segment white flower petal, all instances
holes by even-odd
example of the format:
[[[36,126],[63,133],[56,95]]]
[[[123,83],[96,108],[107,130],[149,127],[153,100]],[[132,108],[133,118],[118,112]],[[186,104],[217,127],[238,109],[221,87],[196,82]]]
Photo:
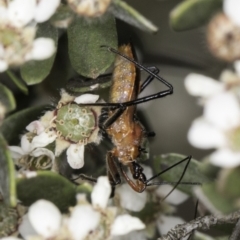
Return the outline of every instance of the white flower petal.
[[[24,151],[22,150],[23,149],[17,146],[10,146],[8,147],[11,153],[12,158],[14,159],[18,159],[22,157],[24,155],[25,155]]]
[[[48,156],[52,161],[55,159],[55,156],[53,152],[45,148],[37,148],[31,152],[31,156],[38,157],[42,155]]]
[[[34,137],[31,143],[31,150],[36,149],[34,148],[44,147],[51,143],[55,140],[57,136],[55,132],[53,131],[49,131],[46,133],[47,132],[42,132],[41,134]]]
[[[141,164],[142,168],[143,166],[144,172],[144,173],[147,179],[151,178],[153,175],[153,173],[152,168],[144,164]]]
[[[204,116],[207,120],[215,125],[220,128],[225,130],[233,128],[239,126],[240,122],[240,106],[238,100],[233,93],[229,92],[227,92],[216,95],[208,100],[205,104],[204,111]]]
[[[46,0],[40,0],[37,5],[34,18],[38,22],[44,22],[46,21],[54,14],[60,3],[60,0],[50,0],[52,1]]]
[[[3,237],[5,238],[1,238],[1,240],[22,240],[22,239],[14,237]]]
[[[67,150],[67,160],[72,169],[77,169],[82,168],[84,164],[84,150],[85,146],[84,145],[72,144],[71,144],[69,148]]]
[[[8,63],[5,61],[0,59],[0,72],[3,72],[8,69]]]
[[[84,95],[80,95],[80,96],[75,98],[74,101],[75,102],[79,104],[82,103],[82,104],[85,103],[94,103],[99,99],[99,95],[91,94],[82,94]]]
[[[97,178],[97,182],[93,189],[92,193],[91,194],[92,205],[95,207],[99,207],[103,209],[106,208],[111,192],[111,186],[109,182],[108,177],[104,176]]]
[[[131,211],[135,211],[136,212],[141,211],[144,207],[147,201],[147,192],[145,191],[141,193],[138,193],[132,190],[132,188],[130,188],[128,184],[123,184],[116,189],[116,193],[119,194],[120,201],[121,207],[122,207]]]
[[[167,234],[168,231],[173,228],[177,225],[179,224],[183,224],[184,223],[183,219],[179,218],[180,217],[166,216],[162,215],[158,218],[157,223],[157,227],[161,235],[163,235]]]
[[[220,149],[214,152],[214,153],[210,155],[210,162],[214,165],[225,168],[231,168],[236,167],[240,165],[240,152],[234,152],[229,149]]]
[[[240,13],[239,15],[240,7],[240,1],[238,0],[224,0],[223,4],[223,8],[224,12],[233,22],[239,26],[240,26]]]
[[[61,214],[59,210],[54,204],[49,201],[45,200],[38,200],[38,201],[31,205],[29,209],[28,215],[30,222],[35,230],[36,230],[38,234],[42,235],[43,237],[48,238],[53,237],[58,231],[60,227],[61,223]]]
[[[22,219],[22,221],[19,227],[19,229],[18,229],[21,235],[24,239],[27,239],[29,235],[30,236],[38,235],[37,233],[31,224],[28,217],[28,214],[25,214]]]
[[[57,138],[55,144],[56,145],[55,148],[55,156],[58,156],[66,149],[71,145],[70,142],[66,141],[63,139],[61,139]]]
[[[33,43],[33,47],[31,53],[31,59],[36,60],[42,60],[46,59],[50,57],[54,54],[55,50],[56,50],[55,47],[54,41],[50,38],[44,38],[43,37],[35,39]]]
[[[0,5],[0,21],[1,23],[5,23],[7,21],[8,15],[8,10],[6,6],[2,5]],[[1,50],[0,52],[0,57],[1,55]]]
[[[189,197],[188,195],[181,191],[177,189],[175,189],[164,201],[171,204],[176,205],[178,205],[182,203],[188,199]],[[165,197],[173,188],[173,186],[167,185],[160,185],[156,191],[156,194],[161,197]]]
[[[21,147],[24,153],[26,154],[30,153],[32,149],[31,148],[31,144],[28,139],[27,135],[26,134],[22,136],[21,139]]]
[[[238,60],[234,62],[234,66],[235,70],[240,78],[240,60]]]
[[[111,229],[111,235],[123,235],[127,234],[132,231],[137,230],[141,230],[145,228],[145,224],[138,218],[137,217],[133,217],[127,214],[117,216],[113,223]]]
[[[215,94],[220,92],[224,89],[224,85],[221,83],[209,77],[200,74],[190,73],[185,79],[185,87],[189,93],[190,94],[194,96],[207,97],[209,97]]]
[[[8,17],[12,24],[19,27],[22,27],[28,23],[33,19],[36,5],[36,0],[24,0],[24,4],[22,0],[12,0],[14,1],[10,1],[8,7]]]
[[[74,240],[80,240],[84,239],[87,235],[97,227],[100,221],[100,213],[95,211],[92,207],[91,205],[79,205],[75,207],[74,207],[68,222],[67,221],[68,228],[72,234],[74,238]]]
[[[49,126],[56,117],[55,116],[54,111],[47,111],[40,119],[41,124],[45,127],[44,128],[50,127]]]
[[[189,130],[188,135],[188,140],[191,144],[192,145],[198,148],[206,149],[220,147],[226,145],[227,139],[226,139],[224,134],[222,131],[206,121],[202,118],[197,118],[199,119],[194,120]]]
[[[39,121],[38,122],[37,120],[32,122],[25,128],[30,132],[37,133],[38,136],[41,132],[43,132],[45,128],[44,128],[43,124]]]
[[[111,240],[148,240],[149,238],[147,237],[148,235],[147,231],[141,230],[143,231],[139,231],[140,230],[136,231],[133,231],[125,235],[120,235],[112,237]]]

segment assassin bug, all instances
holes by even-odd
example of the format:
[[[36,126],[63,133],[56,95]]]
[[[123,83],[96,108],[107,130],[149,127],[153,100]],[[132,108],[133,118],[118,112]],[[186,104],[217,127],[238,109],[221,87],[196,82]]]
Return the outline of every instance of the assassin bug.
[[[178,163],[148,179],[145,177],[144,170],[138,162],[139,159],[143,150],[142,145],[145,138],[153,134],[147,132],[143,126],[138,120],[135,114],[137,104],[164,97],[173,93],[173,89],[172,85],[158,75],[159,70],[155,67],[147,68],[141,65],[134,60],[135,58],[131,45],[129,44],[120,47],[118,51],[112,48],[107,47],[109,51],[117,54],[112,79],[112,86],[110,92],[110,99],[108,103],[83,104],[86,106],[99,106],[109,108],[108,119],[102,124],[101,128],[106,131],[106,132],[111,139],[114,145],[113,149],[107,153],[106,161],[107,163],[107,171],[109,179],[113,187],[116,185],[121,183],[121,177],[123,177],[135,192],[143,192],[147,186],[165,184],[151,181],[171,168],[184,161],[188,161],[184,170],[183,174],[177,183],[179,184],[186,170],[187,166],[190,162],[191,156],[184,159]],[[142,98],[137,98],[139,94],[149,85],[154,78],[158,80],[168,87],[168,89]],[[140,86],[140,70],[143,70],[149,73],[149,77]],[[129,177],[124,169],[125,165],[131,172],[133,180]],[[85,175],[81,175],[81,177],[88,180],[94,181],[96,180]],[[186,184],[195,184],[193,183],[183,183]]]

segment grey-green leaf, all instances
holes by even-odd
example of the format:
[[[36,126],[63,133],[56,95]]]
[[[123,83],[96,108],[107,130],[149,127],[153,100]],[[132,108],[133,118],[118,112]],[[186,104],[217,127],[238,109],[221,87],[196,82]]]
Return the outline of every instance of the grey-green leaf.
[[[17,202],[16,199],[16,191],[15,174],[15,170],[13,162],[7,143],[1,133],[0,136],[0,183],[1,191],[5,203],[12,207],[15,207]]]
[[[19,218],[18,213],[16,208],[9,207],[7,206],[2,202],[0,202],[0,220],[1,218],[0,225],[0,238],[6,237],[10,236],[13,232],[16,232],[19,224]]]
[[[55,14],[51,17],[50,21],[53,26],[61,28],[67,28],[71,22],[72,22],[74,18],[74,14],[72,10],[70,9],[68,5],[65,5],[63,4],[59,6]]]
[[[210,181],[200,170],[200,167],[201,163],[194,159],[191,159],[190,163],[187,169],[181,182],[204,184]],[[186,158],[186,156],[178,154],[170,153],[172,154],[161,155],[154,158],[154,169],[156,173],[160,172]],[[185,162],[180,164],[170,169],[166,172],[161,175],[161,178],[166,181],[171,182],[178,182],[182,174],[184,169],[187,162],[188,161]],[[192,194],[192,187],[195,184],[191,185],[183,185],[179,184],[177,188],[189,194]]]
[[[18,112],[11,115],[4,120],[2,126],[0,127],[0,131],[8,142],[12,145],[14,144],[18,144],[19,140],[19,135],[22,134],[25,129],[26,126],[31,122],[38,119],[41,115],[43,115],[44,110],[46,110],[46,106],[40,106],[36,107],[32,107]]]
[[[12,92],[4,85],[0,83],[0,102],[3,106],[4,108],[5,106],[5,112],[9,112],[15,109],[16,108],[16,104],[15,99]]]
[[[127,22],[129,24],[141,29],[141,30],[146,31],[153,33],[157,32],[158,30],[157,26],[156,26],[147,19],[137,11],[125,2],[120,0],[113,0],[112,4],[110,5],[109,10],[115,17],[122,20],[123,21]]]
[[[81,75],[87,77],[95,79],[101,74],[105,72],[107,68],[111,65],[114,60],[115,56],[104,48],[101,48],[102,45],[107,45],[117,49],[117,34],[116,29],[115,20],[113,16],[107,14],[100,19],[92,19],[91,21],[87,21],[82,18],[77,18],[73,23],[68,29],[68,43],[70,60],[74,69]]]
[[[50,171],[36,171],[36,176],[32,176],[28,178],[19,178],[17,181],[17,190],[18,200],[22,201],[23,205],[29,206],[36,201],[40,199],[45,199],[50,201],[54,203],[62,212],[66,212],[70,206],[76,205],[76,188],[74,184],[65,178],[58,174]]]
[[[24,80],[27,84],[27,85],[31,85],[36,84],[41,82],[47,77],[51,70],[55,57],[56,53],[54,53],[50,58],[41,61],[33,60],[26,62],[21,68],[21,75]],[[50,24],[49,22],[44,22],[46,23],[39,24],[38,27],[36,38],[39,37],[51,38],[55,41],[55,45],[57,48],[58,33],[57,29]]]
[[[222,0],[185,0],[179,4],[171,11],[170,16],[170,24],[175,31],[182,31],[191,29],[199,27],[206,23],[212,16],[214,12],[215,12],[221,9],[222,4]]]
[[[24,82],[17,77],[16,76],[12,71],[8,70],[6,72],[9,77],[14,83],[23,93],[27,95],[28,93],[28,89]]]
[[[206,184],[200,189],[197,188],[195,191],[196,196],[209,211],[214,214],[227,214],[233,212],[233,211],[238,209],[238,207],[236,205],[234,208],[234,202],[231,200],[225,195],[218,192],[217,189],[216,183],[213,182],[213,183]]]

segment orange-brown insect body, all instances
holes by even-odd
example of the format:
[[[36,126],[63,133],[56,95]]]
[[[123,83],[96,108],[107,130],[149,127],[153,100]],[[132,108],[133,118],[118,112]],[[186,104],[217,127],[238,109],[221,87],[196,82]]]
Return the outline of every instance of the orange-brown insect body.
[[[136,106],[134,105],[128,107],[107,130],[108,135],[110,136],[115,147],[112,151],[113,155],[117,157],[120,162],[124,165],[128,165],[128,163],[135,160],[140,155],[139,148],[143,139],[144,129],[139,121],[134,120],[134,116],[136,108]],[[134,64],[129,61],[118,55],[115,61],[113,76],[113,84],[110,93],[110,102],[117,103],[122,103],[136,99],[139,93],[140,89],[140,84],[139,71]],[[133,59],[134,58],[130,43],[129,45],[124,45],[119,48],[119,52]],[[110,111],[109,116],[110,118],[114,111]]]

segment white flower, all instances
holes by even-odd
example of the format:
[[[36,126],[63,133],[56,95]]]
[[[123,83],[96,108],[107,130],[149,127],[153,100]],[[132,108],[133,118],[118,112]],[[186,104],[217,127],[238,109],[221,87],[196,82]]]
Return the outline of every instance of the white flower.
[[[236,24],[239,26],[240,26],[240,16],[239,12],[240,8],[240,1],[238,0],[224,0],[223,3],[223,10],[226,15]]]
[[[107,177],[99,177],[91,195],[92,204],[88,203],[84,194],[80,194],[77,196],[78,204],[70,209],[70,215],[62,216],[57,207],[51,202],[44,200],[39,200],[30,206],[28,213],[24,216],[19,228],[20,233],[24,239],[51,239],[49,238],[57,239],[63,235],[65,239],[82,240],[86,238],[91,239],[111,239],[116,236],[120,236],[125,235],[133,231],[144,229],[145,227],[141,220],[135,217],[125,214],[117,216],[117,211],[116,207],[107,207],[108,199],[111,191],[111,187]]]
[[[41,1],[33,0],[13,0],[9,2],[8,6],[1,6],[1,17],[0,15],[1,22],[7,22],[14,26],[18,27],[22,27],[28,24],[32,21],[34,20],[37,22],[43,22],[48,20],[55,12],[60,3],[60,0],[50,0],[52,1],[44,0],[39,0]]]
[[[27,137],[28,133],[22,137],[22,141],[21,148],[17,147],[10,147],[11,151],[15,154],[14,158],[18,158],[24,155],[30,154],[32,156],[39,156],[40,152],[44,153],[44,147],[53,142],[56,141],[55,156],[59,156],[67,148],[67,160],[70,166],[75,169],[83,168],[84,162],[84,146],[89,143],[93,142],[98,144],[100,140],[98,124],[98,118],[101,113],[101,107],[82,107],[77,105],[81,103],[95,103],[100,96],[91,94],[84,94],[76,98],[67,94],[63,89],[61,93],[62,97],[58,104],[57,108],[55,110],[46,112],[44,116],[42,116],[40,120],[34,121],[27,126],[26,129],[31,132],[33,136],[29,141]],[[54,160],[54,155],[46,149],[45,155],[51,155]]]
[[[62,217],[60,212],[58,208],[52,203],[46,200],[38,200],[38,201],[31,205],[29,209],[28,213],[24,218],[19,228],[19,230],[22,236],[26,239],[31,236],[38,235],[39,235],[45,238],[45,239],[50,238],[58,234],[59,229],[60,229]]]
[[[35,39],[33,42],[32,51],[28,54],[28,58],[34,60],[43,60],[48,58],[52,56],[52,55],[55,51],[55,45],[53,40],[49,38],[40,37],[40,38]]]
[[[193,146],[205,149],[213,148],[217,148],[217,151],[210,155],[210,161],[215,165],[222,167],[235,167],[240,165],[240,149],[238,140],[240,132],[240,115],[239,92],[240,75],[238,70],[239,62],[235,62],[236,74],[228,71],[224,71],[221,77],[221,82],[218,82],[212,79],[192,74],[186,78],[185,84],[189,92],[193,95],[202,97],[202,102],[204,106],[203,116],[194,121],[188,133],[188,140]],[[204,91],[205,86],[210,88],[206,90],[207,94]]]
[[[54,153],[48,149],[42,147],[42,144],[37,145],[34,141],[34,143],[29,141],[27,134],[26,134],[22,136],[21,141],[21,147],[15,146],[9,146],[10,151],[13,159],[15,162],[15,164],[22,168],[21,169],[21,170],[25,170],[30,169],[33,164],[30,162],[35,159],[38,161],[34,164],[37,168],[39,164],[40,169],[46,169],[51,168],[53,162],[55,158]],[[46,160],[44,164],[38,163],[44,156],[48,156],[48,160]]]
[[[95,230],[98,225],[100,221],[100,213],[94,210],[91,205],[82,205],[74,207],[74,208],[67,224],[69,229],[72,234],[74,239],[76,240],[80,240],[85,238],[90,232]]]
[[[189,196],[183,192],[177,189],[173,189],[175,190],[165,199],[165,203],[166,202],[173,205],[179,205],[181,204],[188,199]],[[161,198],[166,196],[173,188],[173,186],[169,185],[162,185],[157,188],[156,193]]]
[[[138,193],[134,191],[133,190],[128,184],[123,184],[116,189],[116,194],[119,194],[120,201],[121,207],[122,207],[131,211],[137,212],[142,210],[144,207],[147,201],[147,192],[145,191],[141,193]]]
[[[25,62],[31,60],[42,60],[48,58],[54,54],[55,50],[55,45],[53,40],[49,38],[44,38],[42,37],[35,39],[36,27],[36,23],[45,21],[49,19],[56,10],[60,3],[60,0],[54,0],[50,1],[44,0],[36,1],[38,0],[14,0],[10,1],[6,1],[0,5],[0,72],[4,71],[10,66],[17,66],[21,65]]]
[[[94,207],[98,207],[103,208],[103,209],[107,207],[107,205],[112,189],[107,177],[99,177],[97,181],[97,184],[95,185],[93,190],[91,194],[92,203]]]
[[[136,217],[133,217],[127,214],[123,214],[125,215],[121,215],[116,218],[111,228],[111,235],[123,235],[127,234],[132,231],[137,230],[141,230],[145,228],[145,224],[143,224],[141,220]]]

